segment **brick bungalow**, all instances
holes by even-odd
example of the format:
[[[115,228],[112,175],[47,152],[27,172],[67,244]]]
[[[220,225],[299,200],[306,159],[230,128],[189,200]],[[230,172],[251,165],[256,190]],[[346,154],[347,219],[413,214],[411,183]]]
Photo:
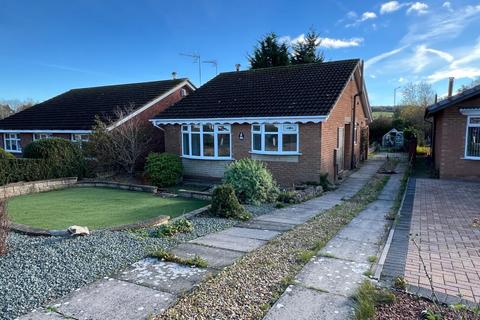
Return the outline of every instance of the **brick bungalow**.
[[[461,93],[443,100],[428,107],[426,111],[426,119],[432,123],[433,158],[435,169],[438,170],[440,178],[460,178],[465,179],[480,180],[480,86],[476,86]]]
[[[33,140],[55,137],[63,138],[81,143],[87,141],[97,116],[104,120],[110,119],[115,121],[108,127],[112,129],[135,117],[139,117],[148,125],[149,119],[197,89],[186,78],[169,80],[75,89],[66,92],[34,106],[28,109],[8,117],[0,121],[0,147],[20,157],[23,149]],[[122,119],[114,119],[116,110],[126,108],[133,110],[130,114]],[[163,133],[158,129],[158,150],[163,152]]]
[[[335,180],[346,170],[350,169],[367,157],[367,148],[361,148],[361,139],[368,142],[368,126],[372,119],[370,106],[363,78],[363,62],[357,59],[222,73],[187,97],[161,113],[151,120],[154,125],[165,131],[165,151],[182,156],[185,177],[202,178],[222,178],[226,165],[234,160],[248,157],[264,161],[273,173],[278,182],[284,185],[309,181],[319,181],[321,174],[327,173],[330,180]]]

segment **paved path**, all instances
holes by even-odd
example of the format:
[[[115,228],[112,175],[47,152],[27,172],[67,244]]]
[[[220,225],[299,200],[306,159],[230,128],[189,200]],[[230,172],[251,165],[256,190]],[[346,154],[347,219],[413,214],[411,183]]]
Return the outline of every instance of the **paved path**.
[[[296,277],[294,285],[289,286],[285,292],[270,310],[264,319],[268,320],[307,319],[347,319],[353,317],[354,309],[351,297],[359,285],[368,277],[362,275],[371,268],[371,264],[368,260],[370,256],[378,256],[379,250],[383,242],[389,221],[384,218],[394,203],[395,198],[399,188],[405,167],[400,165],[398,168],[399,174],[392,175],[376,201],[370,204],[329,242],[301,271]]]
[[[411,219],[405,219],[406,225],[402,228],[394,231],[400,235],[394,238],[389,254],[396,259],[392,259],[391,264],[381,275],[386,279],[396,276],[403,276],[409,284],[409,290],[416,293],[427,297],[431,296],[430,284],[424,272],[418,249],[410,238],[414,238],[420,248],[420,252],[428,272],[432,277],[434,289],[440,301],[448,303],[461,302],[480,302],[480,183],[429,179],[414,179],[411,184],[412,190],[402,215]],[[474,219],[478,219],[478,224],[474,226]],[[401,251],[400,260],[396,251]]]
[[[215,274],[247,253],[259,248],[278,235],[304,223],[311,218],[351,197],[360,190],[375,173],[383,162],[379,161],[370,161],[353,174],[337,189],[322,196],[303,203],[276,210],[271,213],[260,216],[231,228],[195,239],[177,246],[172,252],[178,256],[187,258],[198,255],[207,260],[209,267],[205,269],[188,267],[174,263],[160,261],[156,259],[148,258],[135,263],[131,268],[91,284],[72,293],[61,299],[50,304],[50,311],[41,309],[22,317],[21,319],[64,319],[68,317],[76,319],[144,319],[153,314],[160,314],[172,304],[173,304],[179,295],[191,289],[202,279],[209,274]]]

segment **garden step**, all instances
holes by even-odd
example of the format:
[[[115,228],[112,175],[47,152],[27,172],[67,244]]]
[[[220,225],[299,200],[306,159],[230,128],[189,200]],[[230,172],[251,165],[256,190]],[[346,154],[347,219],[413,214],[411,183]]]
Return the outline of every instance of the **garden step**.
[[[155,258],[146,258],[136,263],[130,268],[114,276],[118,279],[157,290],[174,294],[182,293],[188,291],[204,277],[210,271],[207,269],[192,267],[170,262],[165,262]]]
[[[296,277],[296,282],[301,284],[303,286],[336,294],[347,297],[352,296],[358,285],[367,278],[362,274],[370,269],[370,263],[361,263],[332,258],[322,257],[315,257],[313,261],[306,265]]]
[[[278,231],[282,232],[287,231],[291,229],[296,226],[294,224],[288,223],[271,222],[252,219],[252,220],[242,223],[237,224],[236,227],[246,228],[250,228],[266,230]]]
[[[233,264],[236,260],[245,254],[241,252],[223,249],[204,246],[191,243],[183,243],[178,246],[172,250],[172,253],[179,257],[186,259],[192,258],[197,255],[204,259],[208,262],[208,266],[212,268],[222,268],[227,266]]]
[[[256,239],[250,239],[246,238],[227,235],[223,235],[216,233],[218,234],[210,234],[190,241],[190,243],[194,243],[208,246],[213,247],[231,250],[243,252],[249,252],[254,250],[265,244],[267,241],[260,240]]]
[[[225,235],[238,237],[254,239],[263,240],[270,240],[280,234],[280,232],[267,230],[255,229],[245,228],[233,227],[226,230],[219,232],[218,235]]]
[[[286,292],[277,302],[264,319],[269,320],[312,319],[318,319],[341,320],[353,318],[354,312],[353,304],[350,298],[337,295],[333,295],[295,285],[287,288]]]
[[[81,320],[102,320],[106,319],[115,320],[132,319],[130,320],[145,319],[150,315],[160,313],[176,300],[174,296],[168,293],[155,290],[144,286],[140,286],[127,282],[110,278],[107,280],[102,280],[89,285],[59,301],[53,306],[59,312],[67,317],[70,317]]]

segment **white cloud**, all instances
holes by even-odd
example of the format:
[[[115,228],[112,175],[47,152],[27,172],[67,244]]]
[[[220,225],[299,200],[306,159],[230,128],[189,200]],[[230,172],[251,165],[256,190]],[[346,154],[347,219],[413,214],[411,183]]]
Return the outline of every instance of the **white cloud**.
[[[450,63],[454,60],[453,56],[447,52],[435,49],[429,48],[425,45],[420,45],[416,47],[413,57],[407,60],[406,64],[408,64],[413,68],[413,72],[417,73],[421,72],[424,68],[435,61],[435,57],[432,57],[432,55],[440,58],[445,61]]]
[[[365,40],[362,38],[339,39],[324,37],[325,38],[319,37],[320,47],[331,49],[343,48],[352,47],[357,47]],[[289,36],[283,36],[279,38],[279,42],[285,42],[290,45],[298,43],[303,43],[305,40],[305,34],[301,34],[293,38]]]
[[[454,61],[451,65],[452,68],[457,68],[463,65],[464,65],[480,60],[480,41],[478,41],[474,48],[469,50],[467,54],[466,54],[462,57]]]
[[[356,12],[354,11],[350,11],[347,13],[347,17],[351,19],[353,19],[357,17],[358,16]]]
[[[419,2],[415,2],[408,8],[407,13],[408,14],[415,13],[415,12],[419,15],[425,14],[429,11],[426,10],[430,7],[425,3]]]
[[[360,19],[361,22],[371,19],[374,19],[378,16],[373,12],[368,12],[368,11],[363,13],[361,18]]]
[[[359,18],[352,22],[345,25],[346,28],[358,26],[361,23],[367,20],[369,20],[377,18],[376,12],[366,11]],[[348,13],[347,15],[350,20],[351,20],[356,18],[356,14],[355,16],[348,16]]]
[[[385,14],[393,12],[398,10],[402,8],[406,4],[401,4],[397,1],[391,1],[384,3],[381,5],[380,12],[381,14]]]
[[[399,48],[383,53],[369,59],[365,62],[365,69],[366,69],[379,62],[389,57],[397,54],[406,48],[406,46]]]
[[[401,76],[398,80],[399,83],[401,83],[405,82],[405,79],[402,77]]]
[[[473,80],[475,78],[480,76],[480,68],[474,67],[464,67],[466,68],[447,69],[438,71],[428,76],[427,79],[430,82],[436,82],[441,80],[446,79],[449,77],[454,77],[457,79],[468,78]]]
[[[442,6],[444,8],[449,9],[447,10],[452,11],[451,4],[451,2],[447,1],[443,3]]]

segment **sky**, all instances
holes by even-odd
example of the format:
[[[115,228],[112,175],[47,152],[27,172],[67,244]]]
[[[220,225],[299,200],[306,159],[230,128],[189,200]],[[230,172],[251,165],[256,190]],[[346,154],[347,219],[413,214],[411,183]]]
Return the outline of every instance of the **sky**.
[[[200,83],[198,67],[193,58],[181,54],[196,54],[201,56],[202,84],[215,76],[215,65],[203,61],[218,61],[218,72],[233,71],[238,62],[243,70],[248,68],[248,57],[256,43],[265,33],[274,32],[283,40],[290,43],[300,41],[309,28],[314,28],[322,37],[321,48],[327,61],[343,59],[358,58],[365,60],[365,78],[371,105],[393,105],[394,88],[398,88],[397,101],[401,98],[401,87],[410,82],[428,81],[440,96],[446,95],[448,76],[456,77],[455,88],[480,76],[480,1],[349,1],[229,0],[164,1],[156,0],[117,1],[109,0],[0,0],[0,100],[27,99],[42,101],[73,88],[168,79],[174,70],[179,77],[189,77],[198,87]]]

